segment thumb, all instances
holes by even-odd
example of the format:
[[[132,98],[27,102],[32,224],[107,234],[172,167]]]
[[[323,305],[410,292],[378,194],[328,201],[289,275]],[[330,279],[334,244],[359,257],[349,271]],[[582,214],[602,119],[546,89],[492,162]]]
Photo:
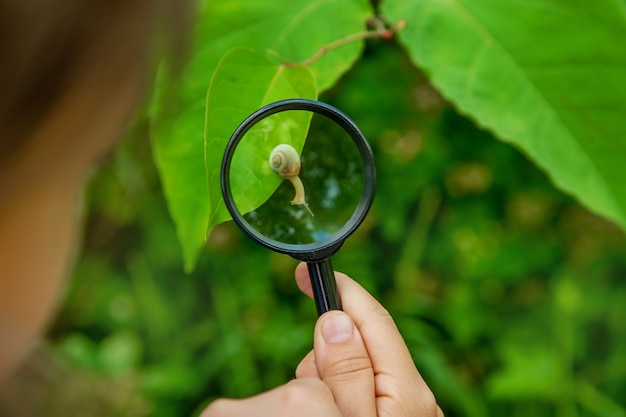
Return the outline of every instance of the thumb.
[[[372,364],[360,333],[350,316],[341,311],[334,310],[323,314],[317,322],[315,330],[314,343],[315,362],[319,376],[330,389],[332,393],[336,404],[344,417],[373,417],[377,416],[376,409],[374,374]]]

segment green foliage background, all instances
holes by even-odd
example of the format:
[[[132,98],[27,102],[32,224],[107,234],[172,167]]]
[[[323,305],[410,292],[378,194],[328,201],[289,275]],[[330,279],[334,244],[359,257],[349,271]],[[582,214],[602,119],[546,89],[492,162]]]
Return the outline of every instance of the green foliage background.
[[[448,416],[622,416],[626,414],[626,327],[624,235],[615,224],[589,212],[587,206],[623,226],[624,212],[623,171],[625,60],[620,43],[626,28],[622,1],[576,2],[507,2],[481,1],[382,1],[376,8],[363,1],[258,2],[216,1],[202,6],[189,64],[175,84],[162,67],[150,109],[138,117],[126,140],[92,180],[86,200],[88,211],[83,249],[63,309],[48,338],[54,350],[74,368],[107,382],[101,386],[124,415],[192,415],[215,396],[247,396],[286,382],[310,347],[315,315],[313,303],[297,292],[292,278],[295,261],[253,244],[231,222],[214,226],[205,242],[210,210],[210,156],[203,158],[205,123],[214,107],[204,104],[239,99],[242,88],[206,96],[218,61],[234,46],[252,48],[277,69],[283,64],[265,49],[295,62],[306,61],[322,46],[364,30],[366,19],[379,9],[392,23],[405,18],[409,25],[392,40],[353,41],[333,50],[310,66],[322,100],[340,108],[359,125],[373,146],[378,172],[377,196],[366,222],[333,259],[334,266],[357,279],[387,307],[397,321],[418,366]],[[274,96],[262,87],[248,99],[249,113]],[[242,109],[219,128],[234,129],[248,109]],[[246,77],[246,68],[225,75]],[[268,80],[277,72],[267,67]]]

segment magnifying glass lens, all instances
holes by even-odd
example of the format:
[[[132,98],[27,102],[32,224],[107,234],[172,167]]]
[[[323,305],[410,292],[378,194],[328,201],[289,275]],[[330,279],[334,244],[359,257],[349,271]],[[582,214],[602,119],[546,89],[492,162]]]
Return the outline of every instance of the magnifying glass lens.
[[[269,104],[258,110],[241,123],[227,144],[220,173],[220,181],[225,205],[237,224],[251,239],[272,250],[287,254],[307,264],[318,315],[333,309],[341,309],[341,302],[336,287],[331,259],[346,239],[361,223],[371,206],[375,187],[375,169],[372,152],[365,138],[356,125],[340,111],[324,103],[303,99],[289,99]]]
[[[364,193],[365,174],[362,156],[354,140],[344,128],[326,116],[306,110],[288,110],[269,115],[252,126],[241,139],[234,150],[230,170],[230,185],[234,204],[250,228],[266,238],[285,244],[296,245],[312,244],[333,238],[350,220],[357,209]]]

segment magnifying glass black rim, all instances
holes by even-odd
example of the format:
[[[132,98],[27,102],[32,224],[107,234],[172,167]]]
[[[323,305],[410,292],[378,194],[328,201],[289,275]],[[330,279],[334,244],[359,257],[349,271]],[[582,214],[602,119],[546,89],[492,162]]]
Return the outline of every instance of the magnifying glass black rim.
[[[255,112],[242,122],[230,138],[226,148],[221,167],[221,189],[225,204],[235,223],[251,238],[260,244],[274,251],[286,254],[303,261],[318,261],[328,258],[340,248],[346,238],[354,232],[362,222],[370,208],[373,200],[375,187],[375,166],[372,151],[366,139],[356,124],[343,113],[334,107],[322,102],[306,99],[287,99],[268,104]],[[352,138],[360,153],[363,164],[364,178],[364,189],[358,205],[350,218],[343,227],[332,235],[318,242],[306,244],[289,244],[272,239],[260,233],[251,225],[247,221],[239,211],[234,201],[230,187],[230,167],[235,149],[245,134],[259,121],[273,114],[291,110],[299,110],[310,111],[328,117],[342,127]]]

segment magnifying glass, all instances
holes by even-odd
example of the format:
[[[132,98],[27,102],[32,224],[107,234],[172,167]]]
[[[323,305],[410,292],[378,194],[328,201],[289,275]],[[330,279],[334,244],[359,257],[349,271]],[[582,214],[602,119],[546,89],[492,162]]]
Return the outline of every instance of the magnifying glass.
[[[341,302],[336,287],[333,269],[330,257],[338,251],[347,237],[355,231],[364,219],[372,203],[375,187],[375,168],[371,148],[355,123],[339,110],[322,102],[304,99],[288,99],[269,104],[256,111],[241,123],[228,141],[221,167],[221,189],[226,206],[236,224],[253,240],[270,249],[307,263],[318,315],[332,309],[341,309]]]

